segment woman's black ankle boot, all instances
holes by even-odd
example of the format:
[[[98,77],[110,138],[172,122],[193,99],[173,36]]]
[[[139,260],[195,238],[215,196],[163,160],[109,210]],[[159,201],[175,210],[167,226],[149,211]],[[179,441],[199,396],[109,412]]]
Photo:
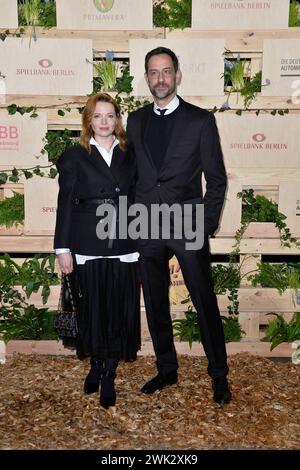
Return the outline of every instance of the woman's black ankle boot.
[[[116,373],[117,366],[119,361],[116,359],[106,359],[104,362],[105,369],[102,376],[101,385],[100,402],[101,406],[107,409],[108,408],[115,405],[116,401],[115,381]]]
[[[116,402],[116,397],[115,384],[114,382],[116,375],[114,371],[105,371],[103,377],[102,375],[101,385],[100,402],[101,406],[107,409],[111,406],[114,406]]]
[[[89,372],[85,380],[84,385],[84,393],[86,394],[90,394],[98,392],[103,372],[103,365],[102,360],[92,359],[91,358],[90,364],[91,362],[91,367]]]

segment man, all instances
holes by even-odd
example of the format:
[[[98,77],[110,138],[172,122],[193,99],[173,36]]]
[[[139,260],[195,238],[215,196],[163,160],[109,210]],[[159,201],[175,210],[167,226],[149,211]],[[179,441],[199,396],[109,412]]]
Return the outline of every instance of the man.
[[[141,274],[148,324],[157,360],[158,375],[144,385],[141,390],[144,394],[150,394],[165,387],[176,383],[178,366],[173,337],[172,323],[170,315],[169,296],[170,275],[168,261],[175,254],[179,262],[185,283],[197,312],[202,341],[208,361],[208,372],[212,379],[213,397],[217,403],[226,404],[230,402],[231,396],[227,380],[228,370],[224,336],[219,310],[214,292],[211,274],[208,236],[213,234],[217,228],[226,190],[226,175],[223,162],[218,133],[213,115],[207,111],[187,103],[175,94],[181,78],[178,61],[174,52],[164,47],[158,47],[147,54],[145,60],[145,78],[155,102],[134,112],[129,116],[127,125],[128,145],[136,155],[138,175],[136,190],[136,202],[145,204],[149,209],[155,204],[190,204],[194,209],[196,204],[204,204],[204,243],[201,249],[187,250],[184,236],[180,239],[171,236],[168,240],[161,238],[141,241]],[[202,196],[201,177],[203,172],[206,180],[206,194]]]

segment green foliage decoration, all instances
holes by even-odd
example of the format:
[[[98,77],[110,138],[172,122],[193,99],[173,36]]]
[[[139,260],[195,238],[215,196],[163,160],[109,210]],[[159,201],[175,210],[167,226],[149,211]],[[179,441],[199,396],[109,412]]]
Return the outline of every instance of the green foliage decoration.
[[[13,196],[0,201],[0,224],[8,228],[18,224],[24,224],[24,195],[16,192],[15,191]]]

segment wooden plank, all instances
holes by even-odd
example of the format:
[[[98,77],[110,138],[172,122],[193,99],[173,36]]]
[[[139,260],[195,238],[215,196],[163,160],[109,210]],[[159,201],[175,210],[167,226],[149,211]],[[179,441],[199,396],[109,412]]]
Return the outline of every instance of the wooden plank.
[[[53,252],[53,237],[45,236],[24,236],[20,237],[10,236],[0,236],[0,252],[16,253],[20,252],[37,253],[48,253]],[[293,246],[290,248],[280,246],[280,239],[243,239],[240,246],[240,252],[243,254],[273,254],[300,255],[300,249]],[[231,237],[217,237],[210,240],[211,252],[213,254],[227,254],[231,252],[235,243],[235,239]]]
[[[239,312],[246,313],[247,315],[258,314],[265,314],[273,311],[278,312],[292,313],[300,310],[300,305],[294,303],[293,293],[290,289],[286,290],[281,296],[275,288],[256,288],[248,286],[249,287],[242,287],[238,289],[239,308]],[[220,311],[226,316],[228,316],[227,305],[228,307],[229,301],[227,295],[218,295],[217,298]],[[172,307],[173,318],[184,318],[184,310],[186,310],[188,304],[179,304]],[[257,322],[259,323],[261,317],[257,317]]]
[[[262,325],[268,325],[271,321],[275,319],[275,315],[273,315],[266,313],[262,312],[259,316],[259,324]],[[284,318],[286,321],[290,321],[291,320],[294,313],[295,312],[277,312],[275,313],[280,313]]]
[[[163,39],[165,36],[165,28],[154,28],[151,30],[143,31],[145,30],[137,31],[100,31],[58,30],[54,27],[49,29],[45,29],[37,26],[36,31],[37,38],[83,39],[91,39],[93,42],[93,49],[99,53],[103,53],[107,50],[112,50],[116,55],[116,57],[128,57],[129,53],[129,39],[138,38],[150,39],[151,38],[159,38]],[[30,27],[26,27],[22,36],[28,38],[32,35],[32,30]],[[0,33],[5,34],[5,29],[0,29]]]
[[[261,96],[261,93],[258,93],[255,99],[254,99],[249,107],[249,109],[255,110],[259,109],[264,110],[283,109],[298,110],[300,109],[300,105],[293,103],[290,96],[280,97],[273,97]],[[224,94],[224,97],[212,96],[185,96],[186,101],[205,109],[212,109],[215,107],[220,108],[227,98]],[[231,93],[228,101],[230,106],[231,110],[243,109],[243,97],[238,93]],[[180,88],[179,91],[180,94]]]
[[[239,322],[243,331],[245,332],[245,338],[252,340],[259,339],[259,313],[257,312],[242,312],[242,310],[239,314]]]
[[[0,104],[0,108],[5,108],[11,104],[15,104],[21,107],[35,106],[39,109],[63,109],[65,106],[73,108],[82,107],[86,104],[87,96],[53,96],[47,95],[43,96],[19,95],[3,95]],[[250,108],[254,110],[259,109],[263,110],[284,109],[289,109],[291,114],[300,112],[300,104],[293,104],[290,96],[284,97],[270,97],[262,96],[258,93]],[[227,98],[224,94],[224,97],[216,96],[208,96],[204,97],[200,96],[182,96],[185,100],[197,106],[207,109],[212,109],[216,107],[220,108]],[[226,111],[226,113],[235,112],[235,110],[243,108],[243,98],[238,93],[231,93],[229,100],[232,111]],[[65,122],[63,118],[53,122],[54,117],[56,118],[54,110],[54,114],[50,112],[50,120],[52,125]],[[152,102],[150,95],[145,97]],[[64,118],[68,120],[67,112]],[[79,118],[78,124],[81,122]]]
[[[280,246],[280,239],[242,239],[240,246],[240,252],[243,254],[284,254],[293,255],[291,254],[300,255],[300,249],[294,246],[290,247],[291,248]],[[212,254],[226,254],[232,251],[233,247],[235,243],[235,239],[231,238],[221,238],[216,237],[216,238],[210,240],[211,250]]]
[[[281,344],[272,351],[270,351],[270,343],[257,341],[242,341],[240,342],[235,342],[227,343],[226,346],[227,354],[232,355],[240,353],[246,353],[266,357],[287,357],[291,358],[293,351],[291,343],[285,343]],[[175,341],[175,347],[178,354],[183,354],[191,356],[205,356],[202,344],[194,342],[191,349],[187,342],[183,342]],[[154,354],[152,343],[150,340],[144,340],[142,343],[141,355],[146,356],[153,356]]]
[[[266,314],[270,312],[283,312],[286,314],[291,314],[297,311],[300,311],[300,305],[296,304],[295,300],[293,296],[293,291],[287,289],[281,296],[275,288],[254,288],[249,286],[247,287],[242,287],[238,289],[239,307],[239,311],[245,313],[248,315],[259,314],[258,323],[267,324],[267,318]],[[184,318],[184,311],[187,310],[189,304],[180,304],[171,305],[171,309],[172,319]],[[60,290],[60,285],[50,287],[50,295],[46,306],[53,307],[58,305],[58,301]],[[227,295],[218,295],[217,297],[220,310],[226,316],[228,316],[227,305],[228,307],[229,301]],[[41,290],[37,293],[33,293],[30,298],[30,302],[31,302],[38,306],[42,306]],[[144,303],[142,298],[141,303],[142,311],[144,311]],[[21,287],[16,286],[16,290],[22,291]]]
[[[251,272],[256,270],[257,268],[257,263],[261,261],[261,256],[259,255],[240,255],[240,264],[241,282],[241,286],[245,287],[247,286],[251,286],[250,282],[247,278]]]
[[[283,31],[267,30],[269,31],[239,31],[241,32],[233,31],[195,31],[190,28],[186,28],[182,30],[166,31],[166,39],[181,38],[225,38],[225,47],[234,53],[241,52],[261,52],[263,49],[263,43],[264,39],[280,39],[285,38],[289,39],[294,38],[299,38],[300,32],[300,28],[293,28]]]
[[[15,353],[30,354],[64,355],[71,356],[76,356],[76,351],[64,348],[61,341],[46,341],[17,340],[6,343],[6,356],[10,356]],[[266,357],[291,357],[294,350],[292,344],[286,343],[281,344],[272,351],[270,351],[270,343],[266,342],[252,341],[243,341],[239,342],[235,342],[227,343],[226,348],[228,356],[240,353],[249,353],[255,355]],[[194,342],[191,349],[187,342],[181,342],[175,341],[175,346],[177,353],[192,356],[205,356],[203,348],[201,344]],[[140,356],[154,356],[154,352],[152,342],[150,338],[143,338],[141,349],[138,354]]]

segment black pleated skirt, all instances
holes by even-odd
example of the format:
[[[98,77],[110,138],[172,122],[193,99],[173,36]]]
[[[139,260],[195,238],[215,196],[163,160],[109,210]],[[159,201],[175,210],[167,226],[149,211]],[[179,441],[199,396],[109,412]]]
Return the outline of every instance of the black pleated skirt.
[[[140,285],[137,262],[129,263],[120,262],[119,259],[100,258],[93,260],[86,261],[85,264],[76,266],[82,296],[79,303],[78,322],[79,333],[76,346],[78,359],[83,359],[87,357],[96,357],[100,359],[113,358],[129,361],[134,361],[141,346],[140,309]]]

